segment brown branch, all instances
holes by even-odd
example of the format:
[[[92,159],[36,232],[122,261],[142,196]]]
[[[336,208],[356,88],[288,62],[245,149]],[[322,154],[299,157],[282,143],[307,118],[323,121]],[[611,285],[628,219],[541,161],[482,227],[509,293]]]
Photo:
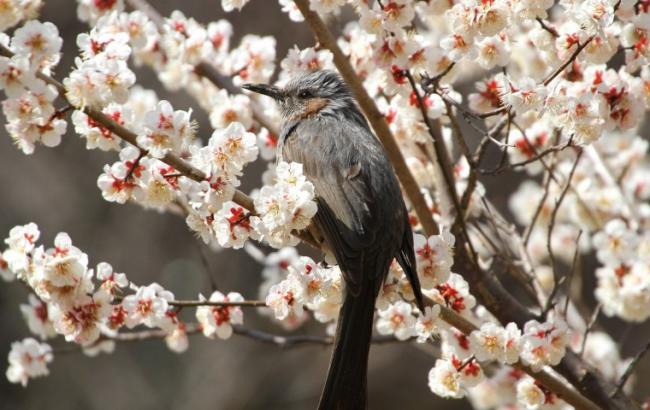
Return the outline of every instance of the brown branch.
[[[642,350],[637,353],[637,354],[627,367],[615,388],[610,395],[612,397],[616,396],[620,392],[621,392],[626,383],[629,378],[633,373],[636,367],[644,356],[650,349],[650,341],[648,341]]]
[[[551,34],[551,35],[556,38],[560,36],[556,29],[552,27],[546,22],[542,19],[538,17],[537,19],[536,17],[536,21],[538,21],[542,28]]]
[[[569,190],[574,174],[582,155],[582,149],[577,153],[577,157],[567,178],[566,184],[561,192],[560,197],[556,200],[554,209],[553,209],[547,231],[547,249],[553,274],[554,282],[554,286],[552,291],[547,300],[546,306],[543,313],[543,317],[551,309],[554,297],[562,284],[557,269],[555,256],[552,245],[552,235],[555,225],[557,214],[566,195]],[[579,247],[578,243],[576,243],[576,247]],[[578,241],[580,236],[578,235]]]
[[[366,116],[377,137],[382,143],[395,170],[397,176],[413,207],[426,235],[433,235],[438,233],[438,228],[415,179],[411,173],[400,150],[399,146],[387,125],[384,117],[368,94],[349,61],[339,47],[336,40],[318,14],[311,9],[308,0],[296,0],[295,3],[308,23],[321,46],[332,52],[334,63]]]
[[[602,307],[602,303],[598,303],[591,315],[589,322],[587,324],[584,332],[580,350],[578,354],[581,358],[584,354],[587,338],[590,332],[595,324],[599,314]]]
[[[575,61],[578,56],[582,51],[595,37],[595,35],[591,35],[583,44],[579,44],[575,51],[572,54],[564,63],[545,80],[544,79],[543,85],[546,86],[548,85],[570,65]]]
[[[168,305],[179,307],[198,307],[203,306],[226,307],[267,307],[266,302],[261,300],[228,301],[190,300],[174,300],[168,302]]]

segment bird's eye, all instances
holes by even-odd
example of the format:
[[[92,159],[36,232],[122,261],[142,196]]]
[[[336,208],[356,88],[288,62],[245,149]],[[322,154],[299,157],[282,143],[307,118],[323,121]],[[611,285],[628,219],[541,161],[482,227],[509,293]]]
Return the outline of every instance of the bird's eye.
[[[309,98],[313,95],[312,94],[311,92],[307,90],[303,90],[297,95],[301,98]]]

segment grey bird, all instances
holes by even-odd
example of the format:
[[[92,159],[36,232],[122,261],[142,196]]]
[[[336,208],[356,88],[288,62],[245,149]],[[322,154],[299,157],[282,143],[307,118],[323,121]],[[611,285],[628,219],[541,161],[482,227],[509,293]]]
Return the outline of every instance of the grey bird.
[[[337,73],[330,71],[317,71],[294,78],[283,88],[262,84],[246,84],[242,88],[272,97],[280,105],[283,121],[278,147],[278,157],[284,160],[302,163],[305,176],[314,185],[318,209],[314,222],[324,237],[327,246],[332,250],[342,272],[345,284],[345,294],[338,321],[334,347],[327,378],[320,400],[318,409],[367,409],[367,365],[372,333],[375,301],[394,258],[401,265],[413,289],[419,309],[423,311],[423,300],[415,265],[413,238],[407,211],[395,173],[380,142],[373,134],[346,85]]]

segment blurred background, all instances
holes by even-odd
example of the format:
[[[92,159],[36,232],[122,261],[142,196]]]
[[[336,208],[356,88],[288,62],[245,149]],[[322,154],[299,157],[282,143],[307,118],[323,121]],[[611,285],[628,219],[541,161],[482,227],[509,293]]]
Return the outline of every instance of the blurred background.
[[[31,380],[27,388],[8,383],[4,371],[11,342],[30,336],[18,306],[27,301],[27,291],[17,283],[0,283],[0,410],[17,409],[304,409],[315,408],[326,373],[331,348],[319,346],[302,346],[283,349],[238,336],[226,341],[213,341],[199,335],[190,337],[189,350],[181,355],[171,352],[161,340],[118,344],[113,354],[90,358],[78,352],[55,355],[48,377]],[[201,260],[202,243],[190,233],[183,219],[173,215],[146,211],[138,206],[110,204],[102,199],[95,182],[104,165],[115,160],[116,154],[88,150],[69,124],[68,133],[59,147],[51,149],[38,145],[33,156],[25,156],[14,147],[4,128],[0,128],[0,239],[15,225],[36,222],[42,231],[41,243],[49,245],[59,231],[70,233],[73,243],[89,255],[91,267],[104,260],[138,284],[159,282],[179,299],[195,299],[200,292],[208,296],[210,288],[206,273],[212,276],[222,292],[238,291],[248,299],[257,298],[261,267],[243,251],[207,252],[207,267]],[[436,360],[432,353],[415,344],[400,343],[373,346],[370,359],[369,378],[369,409],[471,409],[466,400],[441,400],[427,388],[427,373]],[[313,38],[305,25],[290,22],[275,1],[255,0],[239,13],[224,14],[218,0],[170,1],[157,0],[152,2],[164,16],[176,8],[204,24],[227,16],[235,31],[234,46],[244,34],[274,35],[278,42],[278,62],[294,44],[304,48],[313,44]],[[71,0],[48,0],[39,19],[57,24],[64,41],[63,56],[56,78],[62,79],[72,65],[76,52],[75,36],[89,28],[76,19],[76,2]],[[163,89],[152,72],[145,68],[136,71],[139,85],[156,90],[160,98],[170,100],[177,109],[193,108],[200,127],[198,134],[206,140],[211,131],[206,115],[189,96],[182,92],[171,94]],[[648,340],[648,326],[625,327],[620,321],[601,319],[598,325],[620,336],[624,357],[634,355]],[[482,180],[496,206],[507,215],[507,197],[520,181],[513,173]],[[282,334],[283,330],[251,309],[245,311],[245,326]],[[593,309],[593,262],[586,258],[584,268],[587,274],[582,283],[586,306]],[[260,161],[248,167],[242,189],[246,192],[258,185],[265,165]],[[324,334],[324,328],[312,323],[300,329],[296,333]],[[647,364],[637,369],[641,380],[650,374]],[[335,27],[343,27],[346,15],[330,23]],[[183,317],[191,320],[194,311],[188,308]],[[52,342],[54,348],[64,346],[63,339]],[[465,90],[472,86],[473,81],[466,81]],[[643,385],[636,390],[643,394]]]

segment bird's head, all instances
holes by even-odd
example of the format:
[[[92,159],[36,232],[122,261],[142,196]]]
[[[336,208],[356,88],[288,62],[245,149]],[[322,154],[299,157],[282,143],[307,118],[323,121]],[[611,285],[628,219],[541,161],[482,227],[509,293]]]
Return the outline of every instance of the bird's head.
[[[358,112],[352,96],[341,78],[336,72],[326,70],[303,74],[289,81],[285,87],[280,87],[264,84],[244,84],[243,88],[254,92],[266,95],[276,100],[280,107],[282,115],[285,121],[298,120],[318,115],[347,115],[351,111]]]

